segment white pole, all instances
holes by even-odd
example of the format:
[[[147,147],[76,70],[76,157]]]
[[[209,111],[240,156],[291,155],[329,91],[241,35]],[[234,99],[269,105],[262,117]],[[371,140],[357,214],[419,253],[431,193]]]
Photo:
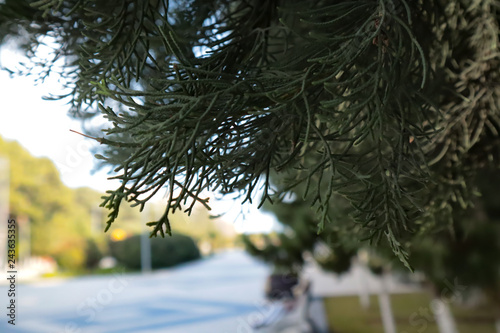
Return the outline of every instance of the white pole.
[[[379,303],[382,319],[384,330],[385,333],[396,333],[396,326],[391,304],[387,280],[388,276],[384,268],[381,278],[380,283],[381,281],[381,286],[379,296]]]
[[[440,333],[458,333],[453,316],[447,303],[437,297],[431,301],[431,308],[434,314],[435,319]]]
[[[353,259],[352,264],[353,262],[352,268],[355,269],[357,278],[358,286],[358,295],[362,308],[366,310],[370,308],[370,296],[368,288],[368,283],[366,273],[366,264],[368,260],[368,255],[366,251],[359,251],[357,257]]]
[[[10,182],[10,173],[9,160],[4,158],[0,158],[0,268],[5,271],[7,255],[7,227],[9,216],[9,208]]]

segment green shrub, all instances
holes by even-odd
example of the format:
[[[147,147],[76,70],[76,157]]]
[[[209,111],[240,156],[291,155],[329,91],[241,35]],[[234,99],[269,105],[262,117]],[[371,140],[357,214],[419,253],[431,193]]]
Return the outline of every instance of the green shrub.
[[[65,270],[69,270],[73,271],[82,269],[84,265],[85,257],[84,251],[82,249],[75,247],[69,247],[58,253],[54,256],[59,267]]]
[[[86,269],[87,268],[93,268],[97,267],[98,263],[103,258],[103,254],[97,245],[96,241],[94,239],[88,238],[90,239],[87,239],[85,255],[86,255],[85,262]]]
[[[193,239],[187,236],[179,234],[175,234],[164,238],[158,237],[150,238],[151,246],[152,268],[158,268],[169,267],[200,258],[200,253],[198,248]],[[121,264],[130,269],[140,269],[141,265],[140,242],[140,235],[135,235],[124,240],[110,243],[110,249],[111,253],[117,260]]]

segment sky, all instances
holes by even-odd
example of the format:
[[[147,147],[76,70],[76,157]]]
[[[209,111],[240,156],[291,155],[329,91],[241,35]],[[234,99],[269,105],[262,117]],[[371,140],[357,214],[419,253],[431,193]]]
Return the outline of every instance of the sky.
[[[51,76],[42,84],[35,85],[34,77],[10,77],[8,72],[0,70],[0,135],[5,139],[18,141],[23,147],[36,157],[47,157],[53,161],[60,173],[62,181],[68,186],[72,188],[87,186],[102,192],[119,187],[119,180],[109,180],[107,170],[102,170],[92,173],[95,159],[89,149],[99,143],[70,131],[71,130],[82,132],[80,121],[72,119],[67,115],[68,106],[62,101],[43,100],[43,96],[60,93],[62,88],[55,76]],[[246,204],[242,206],[239,202],[229,199],[217,200],[210,194],[214,199],[210,201],[215,215],[225,213],[223,218],[229,222],[234,222],[237,232],[247,233],[258,232],[268,232],[278,228],[276,220],[272,214],[257,210],[256,203],[252,205]],[[11,45],[0,47],[0,67],[15,68],[22,56]]]

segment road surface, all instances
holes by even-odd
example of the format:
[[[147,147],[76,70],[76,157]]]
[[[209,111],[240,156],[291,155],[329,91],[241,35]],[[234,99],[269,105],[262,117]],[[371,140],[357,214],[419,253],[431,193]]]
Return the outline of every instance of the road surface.
[[[222,333],[244,333],[251,332],[249,324],[268,310],[270,305],[264,303],[263,294],[265,279],[269,272],[269,268],[240,251],[219,254],[211,258],[187,264],[181,267],[157,271],[147,274],[118,274],[110,276],[93,276],[70,279],[47,279],[34,283],[17,285],[16,315],[15,326],[8,324],[7,310],[8,300],[7,293],[9,288],[5,285],[0,286],[0,298],[4,309],[0,323],[0,332],[33,333],[95,333],[162,332],[203,333],[207,332]]]

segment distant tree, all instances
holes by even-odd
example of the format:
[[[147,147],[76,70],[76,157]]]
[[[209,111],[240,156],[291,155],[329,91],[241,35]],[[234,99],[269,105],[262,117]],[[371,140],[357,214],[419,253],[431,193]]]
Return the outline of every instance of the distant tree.
[[[195,208],[190,216],[180,211],[170,216],[172,224],[172,231],[175,233],[180,233],[191,237],[200,245],[204,244],[210,247],[210,251],[231,247],[236,239],[236,233],[231,223],[227,223],[221,218],[215,218],[203,207]]]
[[[152,259],[151,264],[153,269],[170,267],[200,258],[200,252],[193,239],[185,235],[178,233],[167,239],[156,238],[151,241],[151,245]],[[141,248],[140,241],[141,235],[135,235],[123,240],[109,243],[112,255],[116,258],[118,262],[128,268],[137,270],[141,268]]]
[[[154,193],[166,187],[169,193],[164,215],[152,223],[152,235],[170,233],[169,214],[185,205],[189,212],[196,202],[209,206],[202,191],[238,192],[249,202],[261,179],[264,193],[260,205],[276,194],[269,179],[273,171],[288,175],[289,182],[283,193],[301,183],[317,214],[320,226],[331,220],[329,210],[336,193],[344,197],[355,209],[354,216],[375,241],[385,237],[400,260],[407,263],[406,243],[412,235],[448,220],[433,217],[469,207],[474,189],[470,182],[480,167],[499,164],[499,18],[496,1],[394,0],[331,1],[229,0],[123,0],[119,1],[65,0],[30,1],[6,0],[0,6],[0,30],[7,36],[21,36],[20,45],[33,60],[41,43],[54,43],[53,59],[35,60],[35,69],[43,75],[57,70],[67,86],[72,115],[86,119],[102,113],[110,122],[104,136],[94,138],[104,145],[99,158],[117,166],[116,172],[123,185],[108,194],[103,203],[110,211],[107,229],[115,220],[124,199],[142,207]],[[62,58],[62,68],[54,65]]]
[[[346,240],[346,229],[349,225],[344,222],[343,226],[329,224],[319,234],[318,229],[318,219],[310,212],[310,204],[305,201],[298,199],[285,203],[266,204],[265,208],[273,212],[281,223],[284,231],[268,236],[262,236],[261,244],[257,244],[250,236],[243,235],[244,243],[248,252],[253,255],[273,265],[277,271],[293,272],[298,273],[302,269],[307,255],[311,256],[324,269],[338,273],[343,273],[350,268],[351,260],[356,254],[360,244],[357,239]]]
[[[23,249],[30,249],[30,255],[39,256],[51,256],[55,258],[61,267],[75,269],[83,267],[86,257],[84,250],[86,240],[90,235],[90,210],[91,206],[80,200],[84,193],[99,198],[99,194],[91,190],[74,190],[67,187],[62,183],[56,167],[49,159],[33,157],[22,147],[16,142],[4,140],[0,136],[0,156],[9,160],[10,168],[10,215],[20,222],[28,224],[30,232],[28,240],[29,246],[23,245]],[[28,226],[22,225],[20,232],[26,232]]]
[[[467,295],[467,290],[480,289],[495,307],[497,332],[500,333],[500,212],[498,202],[498,190],[500,183],[500,177],[497,172],[490,170],[484,170],[476,177],[476,183],[483,194],[483,196],[475,200],[475,207],[464,211],[455,211],[454,223],[450,230],[445,228],[430,235],[422,235],[413,240],[411,253],[412,263],[417,270],[425,273],[435,298],[447,301],[464,299]],[[467,289],[455,289],[461,286]]]

